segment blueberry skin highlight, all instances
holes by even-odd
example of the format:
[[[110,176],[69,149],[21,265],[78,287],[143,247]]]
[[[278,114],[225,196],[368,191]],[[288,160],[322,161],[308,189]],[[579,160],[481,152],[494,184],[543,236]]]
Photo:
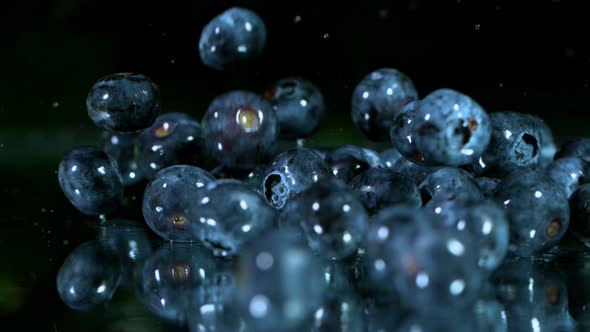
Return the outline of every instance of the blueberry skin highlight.
[[[260,189],[269,204],[274,208],[281,209],[289,199],[310,187],[314,183],[324,178],[332,176],[328,166],[321,157],[311,150],[302,148],[287,151],[277,156],[273,162],[266,170],[263,177],[262,185]]]
[[[584,238],[590,238],[590,184],[584,184],[577,188],[577,190],[569,197],[569,204],[571,215],[570,228],[573,232],[575,234]]]
[[[453,200],[461,197],[465,198],[466,197],[476,200],[483,200],[483,195],[476,181],[470,174],[463,170],[457,168],[443,167],[429,174],[424,181],[420,184],[419,188],[422,195],[422,199],[424,204],[428,203],[432,199],[441,200]]]
[[[387,68],[382,68],[371,73],[365,76],[361,82],[356,86],[352,96],[352,120],[365,136],[374,141],[386,141],[389,137],[389,131],[394,118],[400,113],[402,108],[407,104],[419,98],[418,94],[411,79],[403,73],[395,69]]]
[[[256,331],[302,331],[302,326],[307,323],[311,315],[320,305],[325,293],[324,277],[319,260],[294,233],[291,229],[267,231],[256,240],[252,242],[239,258],[238,265],[239,270],[237,282],[238,302],[249,329]]]
[[[268,205],[260,194],[252,190],[242,183],[234,180],[219,180],[210,184],[191,209],[190,215],[195,224],[193,231],[194,237],[198,238],[216,256],[234,256],[240,254],[243,247],[248,241],[258,238],[263,231],[274,226],[275,210]]]
[[[124,186],[130,186],[138,183],[142,181],[143,177],[136,160],[135,151],[138,133],[120,133],[104,132],[101,138],[101,145],[103,150],[108,156],[117,166]]]
[[[380,158],[384,167],[393,170],[394,165],[400,160],[404,159],[404,158],[398,150],[398,149],[394,147],[382,151],[379,155]]]
[[[472,163],[472,167],[476,174],[480,175],[484,174],[490,176],[503,177],[512,172],[534,168],[539,164],[541,157],[542,137],[539,129],[538,122],[528,115],[514,112],[498,112],[490,114],[490,118],[492,127],[492,136],[489,146],[479,159]]]
[[[252,169],[270,156],[278,136],[279,131],[277,118],[269,103],[254,93],[243,91],[232,91],[221,95],[214,99],[203,118],[202,124],[207,147],[209,152],[219,163],[228,168],[245,169]]]
[[[110,161],[105,153],[93,147],[78,147],[69,152],[61,162],[58,169],[58,177],[60,186],[65,195],[74,207],[84,214],[95,216],[111,213],[119,207],[123,194],[123,187],[121,178],[115,165]]]
[[[264,23],[260,17],[252,11],[244,8],[233,7],[225,11],[211,20],[203,29],[199,41],[199,52],[202,62],[207,66],[213,69],[220,70],[236,67],[251,61],[263,52],[266,42],[266,28]]]
[[[276,114],[278,120],[280,131],[280,138],[287,139],[304,138],[309,136],[315,132],[325,117],[325,110],[324,99],[318,87],[310,81],[302,78],[294,77],[279,80],[265,95],[271,104]]]
[[[499,183],[494,199],[497,204],[504,207],[510,226],[511,237],[510,242],[510,251],[517,256],[532,256],[540,253],[556,245],[568,229],[570,213],[567,199],[561,187],[548,177],[541,171],[528,171],[526,172],[516,172],[509,175]]]
[[[125,73],[119,73],[100,78],[92,87],[88,95],[86,103],[88,115],[97,126],[108,131],[127,132],[132,132],[141,130],[151,125],[154,121],[160,112],[160,96],[159,87],[155,84],[147,77],[141,74]]]
[[[91,309],[98,305],[103,304],[110,300],[119,285],[120,275],[120,267],[118,258],[107,250],[98,242],[86,242],[79,246],[66,258],[57,275],[57,290],[60,297],[65,304],[72,309],[86,311]]]
[[[195,241],[199,239],[194,236],[192,230],[198,222],[190,214],[191,207],[197,205],[201,193],[214,179],[208,172],[196,167],[184,165],[180,165],[167,168],[159,172],[153,181],[149,183],[145,190],[144,195],[142,211],[147,224],[155,233],[165,240],[176,241]]]
[[[345,145],[328,152],[325,158],[326,162],[330,167],[334,176],[343,181],[348,183],[356,176],[370,168],[383,167],[383,164],[379,156],[375,151],[351,145]]]
[[[401,175],[384,168],[371,168],[358,175],[351,181],[350,185],[357,193],[368,212],[372,214],[388,206],[399,204],[403,204],[418,207],[422,205],[422,202],[418,188],[411,180]]]
[[[574,157],[555,159],[547,168],[547,175],[560,186],[568,199],[580,185],[587,183],[590,179],[590,165],[582,159]]]
[[[459,166],[469,164],[478,158],[485,150],[490,140],[492,130],[489,117],[483,108],[475,101],[462,93],[449,89],[439,89],[426,96],[418,105],[415,112],[413,126],[414,137],[417,150],[426,163],[434,165]]]
[[[358,249],[365,246],[365,236],[368,224],[368,216],[358,196],[343,182],[334,178],[328,178],[319,181],[287,203],[279,217],[279,222],[282,227],[291,226],[299,226],[311,249],[318,254],[332,260],[341,260],[356,254]]]

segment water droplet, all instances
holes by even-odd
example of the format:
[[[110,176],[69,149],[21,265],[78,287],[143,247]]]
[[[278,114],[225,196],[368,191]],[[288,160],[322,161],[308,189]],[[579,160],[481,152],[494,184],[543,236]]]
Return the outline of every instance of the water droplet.
[[[479,31],[481,27],[481,25],[479,24],[475,24],[474,28],[475,26],[475,30]]]

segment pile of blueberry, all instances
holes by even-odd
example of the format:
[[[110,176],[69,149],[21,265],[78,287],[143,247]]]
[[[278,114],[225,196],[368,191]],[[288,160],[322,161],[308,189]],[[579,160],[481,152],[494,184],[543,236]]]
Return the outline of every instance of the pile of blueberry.
[[[162,113],[158,86],[145,76],[126,72],[98,79],[87,97],[87,111],[94,123],[105,131],[100,148],[82,146],[71,151],[59,165],[59,184],[69,200],[82,214],[112,217],[125,199],[125,187],[146,182],[142,210],[146,225],[166,242],[154,255],[149,248],[139,272],[112,277],[118,262],[104,244],[90,243],[79,248],[67,259],[57,279],[62,300],[75,309],[86,309],[111,297],[117,284],[140,278],[140,292],[146,304],[161,317],[191,326],[196,331],[432,331],[506,331],[506,309],[497,300],[507,289],[494,287],[512,277],[503,277],[503,266],[520,257],[535,257],[555,247],[569,229],[580,238],[590,236],[590,139],[577,139],[566,143],[558,150],[549,127],[537,116],[513,112],[489,113],[471,97],[451,89],[439,89],[420,98],[410,78],[396,69],[382,68],[365,76],[352,95],[352,120],[368,139],[389,144],[382,152],[351,145],[328,149],[299,146],[288,151],[275,151],[277,140],[303,140],[314,133],[325,117],[324,99],[318,87],[302,77],[284,78],[263,94],[232,90],[212,100],[201,122],[183,113]],[[260,17],[248,10],[233,7],[212,20],[203,30],[199,46],[202,63],[217,70],[236,68],[252,61],[265,48],[266,28]],[[464,312],[463,321],[433,327],[427,324]],[[342,322],[343,311],[365,317]],[[560,308],[568,305],[558,298]]]

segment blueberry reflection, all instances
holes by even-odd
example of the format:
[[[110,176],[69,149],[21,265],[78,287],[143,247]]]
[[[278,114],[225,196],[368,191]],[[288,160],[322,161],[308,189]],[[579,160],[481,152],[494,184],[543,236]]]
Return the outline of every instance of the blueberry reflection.
[[[509,331],[529,331],[533,332],[552,331],[576,331],[576,324],[569,312],[568,305],[568,294],[565,282],[561,274],[552,263],[547,263],[542,261],[522,260],[513,259],[504,263],[493,276],[499,301],[506,307],[505,315]]]
[[[148,231],[144,225],[136,221],[121,219],[114,219],[107,222],[101,229],[100,238],[106,248],[119,258],[121,269],[121,285],[129,287],[134,284],[134,279],[137,269],[141,267],[146,259],[152,254],[152,244],[150,240]]]
[[[71,308],[77,310],[88,310],[100,304],[106,303],[114,294],[118,286],[120,278],[120,267],[118,258],[100,243],[95,241],[84,243],[75,249],[66,259],[59,271],[57,277],[57,289],[60,297],[65,304]]]
[[[221,294],[217,292],[211,292],[208,288],[215,283],[217,266],[213,257],[203,248],[197,245],[173,243],[175,244],[165,244],[146,261],[141,273],[139,296],[141,301],[154,313],[164,319],[181,325],[186,322],[187,316],[195,302],[200,302],[204,303],[209,300],[214,301],[226,298],[223,294],[215,296],[209,294]]]

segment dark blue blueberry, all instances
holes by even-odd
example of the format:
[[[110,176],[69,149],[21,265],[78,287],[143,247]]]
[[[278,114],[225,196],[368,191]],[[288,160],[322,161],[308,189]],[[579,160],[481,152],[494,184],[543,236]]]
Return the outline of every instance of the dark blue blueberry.
[[[541,331],[576,331],[576,324],[569,312],[568,305],[568,291],[563,277],[553,264],[537,260],[524,260],[520,259],[507,261],[493,276],[493,280],[499,302],[505,307],[505,318],[509,331],[528,331],[532,332]]]
[[[160,115],[153,124],[153,125],[141,132],[138,138],[139,165],[141,174],[148,179],[153,179],[157,172],[167,167],[175,165],[184,165],[203,166],[206,161],[204,146],[200,124],[187,115],[182,113],[168,113]]]
[[[199,221],[190,215],[191,207],[199,205],[199,195],[214,178],[207,172],[197,167],[182,165],[167,168],[159,172],[156,177],[145,189],[143,203],[143,215],[149,227],[157,234],[165,240],[180,241],[198,241],[192,230]]]
[[[502,262],[508,251],[509,247],[510,234],[508,221],[502,208],[494,203],[475,200],[462,199],[458,200],[450,201],[445,200],[432,206],[435,214],[440,216],[439,220],[446,226],[461,232],[465,232],[466,236],[470,238],[474,244],[478,255],[478,259],[477,263],[480,268],[486,271],[492,271],[498,267]]]
[[[207,146],[212,156],[224,166],[237,169],[252,168],[268,158],[272,152],[279,133],[277,118],[269,103],[257,95],[247,91],[232,91],[215,98],[209,107],[203,119],[203,128]]]
[[[271,165],[266,169],[265,174],[261,183],[261,189],[268,203],[272,206],[279,209],[283,207],[288,200],[308,188],[314,183],[321,179],[332,176],[328,166],[321,157],[311,150],[303,148],[287,151],[277,156]]]
[[[585,240],[590,238],[590,184],[584,184],[578,188],[569,198],[569,205],[571,214],[570,229],[577,235],[581,237]]]
[[[367,325],[367,332],[396,332],[401,325],[407,313],[405,309],[404,311],[397,303],[376,303],[372,299],[366,300],[365,310]]]
[[[391,205],[402,204],[418,207],[422,205],[422,202],[418,188],[411,180],[397,173],[395,173],[385,168],[370,168],[357,176],[351,181],[351,185],[360,197],[366,209],[371,214]]]
[[[206,66],[217,70],[221,70],[234,67],[252,61],[263,51],[266,41],[266,28],[264,23],[260,17],[251,10],[235,7],[225,11],[211,20],[203,29],[199,42],[199,51],[201,59]]]
[[[568,141],[563,144],[560,149],[555,158],[577,157],[587,162],[590,162],[590,138],[577,138]]]
[[[57,274],[57,287],[58,293],[63,302],[71,308],[77,310],[87,310],[91,309],[97,305],[105,303],[110,300],[119,285],[120,273],[120,264],[118,258],[110,252],[99,242],[88,242],[79,246],[68,256]]]
[[[489,295],[480,297],[473,305],[473,313],[476,326],[475,331],[502,332],[509,332],[508,325],[505,318],[505,307],[496,300],[494,293]]]
[[[190,217],[194,223],[193,234],[197,238],[217,256],[231,256],[239,254],[245,243],[260,236],[261,232],[274,225],[275,211],[265,201],[261,195],[238,181],[224,180],[211,183],[191,208]]]
[[[103,150],[112,161],[116,163],[124,186],[129,186],[140,182],[144,178],[137,163],[135,153],[137,133],[120,133],[104,132],[102,139]]]
[[[359,198],[346,184],[335,178],[327,178],[317,182],[287,203],[279,218],[281,225],[299,226],[313,251],[329,259],[342,259],[356,254],[360,247],[364,247],[368,221],[368,216]]]
[[[325,292],[324,278],[319,260],[291,230],[287,229],[263,234],[249,246],[239,258],[239,270],[237,282],[238,296],[241,310],[246,318],[248,330],[257,331],[301,331],[301,327],[306,324],[312,314],[320,305]]]
[[[429,174],[419,187],[424,205],[432,199],[441,200],[453,200],[463,196],[477,200],[483,200],[483,195],[477,183],[473,177],[464,170],[456,168],[445,167],[437,170]]]
[[[490,118],[492,127],[492,137],[488,147],[481,157],[472,163],[472,167],[476,173],[502,177],[514,171],[530,169],[539,164],[542,144],[542,139],[538,122],[528,115],[514,112],[498,112],[490,114]]]
[[[139,296],[148,309],[162,318],[181,325],[186,322],[191,306],[196,301],[205,296],[209,285],[214,279],[214,274],[217,269],[217,264],[212,256],[203,248],[195,244],[163,244],[161,248],[146,261],[141,271]]]
[[[100,238],[106,248],[119,258],[121,265],[121,285],[130,286],[134,284],[136,269],[143,265],[144,261],[152,255],[152,244],[145,224],[135,221],[120,219],[109,220],[101,227]]]
[[[395,244],[392,240],[398,238],[397,233],[407,234],[406,228],[427,227],[431,224],[435,224],[435,216],[423,210],[412,207],[400,205],[384,209],[372,218],[368,233],[367,244],[367,255],[366,259],[363,263],[367,269],[370,283],[369,288],[375,289],[379,292],[395,293],[397,287],[394,283],[395,275],[398,271],[396,265],[399,258],[398,252],[394,251]]]
[[[575,157],[569,157],[567,158],[563,158],[557,159],[550,163],[547,169],[548,176],[556,182],[562,189],[568,199],[579,186],[590,181],[590,165],[582,159]]]
[[[510,251],[519,256],[533,256],[556,245],[566,232],[569,224],[569,211],[568,202],[562,188],[540,171],[514,172],[508,176],[498,185],[494,199],[499,205],[503,206],[510,224]]]
[[[413,121],[413,137],[418,152],[426,163],[453,166],[465,165],[473,162],[484,152],[490,140],[492,129],[488,115],[478,103],[469,97],[456,91],[448,89],[440,89],[431,93],[421,100],[415,111]]]
[[[397,173],[401,174],[405,177],[413,181],[416,185],[420,185],[426,178],[430,174],[435,171],[439,169],[439,167],[422,165],[411,161],[405,158],[401,158],[396,164],[391,167],[391,170]]]
[[[304,138],[309,136],[316,131],[325,116],[325,109],[323,97],[318,87],[310,81],[300,78],[293,77],[280,80],[271,89],[267,91],[265,95],[270,102],[277,116],[280,130],[280,137],[285,139]]]
[[[98,215],[110,213],[118,208],[123,194],[123,187],[121,178],[116,167],[109,159],[105,153],[93,147],[79,147],[69,152],[59,165],[58,174],[59,183],[62,190],[73,206],[83,213],[89,215]]]
[[[489,199],[493,197],[495,193],[497,185],[498,185],[501,180],[502,179],[483,177],[476,177],[475,180],[477,183],[485,199]]]
[[[383,167],[383,164],[378,154],[371,150],[351,145],[345,145],[328,152],[325,158],[326,161],[330,167],[334,176],[348,183],[356,176],[370,168]]]
[[[418,100],[413,102],[412,102],[405,106],[400,114],[396,116],[390,128],[390,139],[395,148],[407,159],[420,164],[427,164],[427,163],[423,156],[418,151],[415,138],[414,137],[415,132],[414,129],[416,110],[422,102]]]
[[[389,139],[389,131],[394,118],[399,114],[404,106],[418,98],[418,94],[410,78],[403,73],[395,69],[387,68],[382,68],[371,73],[365,76],[361,82],[356,86],[352,96],[352,118],[354,123],[363,133],[368,138],[375,141],[385,141]]]
[[[451,313],[432,313],[426,312],[416,313],[406,318],[395,331],[398,332],[446,332],[448,331],[461,332],[482,331],[477,329],[477,324],[473,316],[467,313],[456,310]]]
[[[483,281],[484,275],[477,267],[477,254],[474,250],[474,245],[466,235],[453,230],[433,227],[431,218],[428,213],[420,214],[417,209],[413,217],[407,209],[389,213],[392,218],[380,214],[380,218],[373,221],[370,228],[368,253],[371,274],[379,287],[385,288],[394,286],[401,299],[403,305],[418,311],[435,312],[447,311],[453,308],[464,308],[475,300]],[[395,218],[396,214],[402,219]]]
[[[379,155],[384,167],[393,170],[394,165],[404,157],[401,154],[397,149],[398,148],[393,147],[385,150],[380,153]]]
[[[535,122],[540,134],[541,139],[540,142],[540,154],[539,165],[543,167],[547,165],[552,162],[557,152],[557,146],[555,142],[551,128],[547,125],[545,121],[537,116],[529,114],[527,115]]]
[[[88,113],[93,122],[98,126],[108,131],[128,132],[139,131],[151,125],[154,121],[160,112],[160,94],[158,86],[152,82],[149,78],[141,74],[125,73],[118,73],[101,78],[93,85],[88,95],[86,103]]]

